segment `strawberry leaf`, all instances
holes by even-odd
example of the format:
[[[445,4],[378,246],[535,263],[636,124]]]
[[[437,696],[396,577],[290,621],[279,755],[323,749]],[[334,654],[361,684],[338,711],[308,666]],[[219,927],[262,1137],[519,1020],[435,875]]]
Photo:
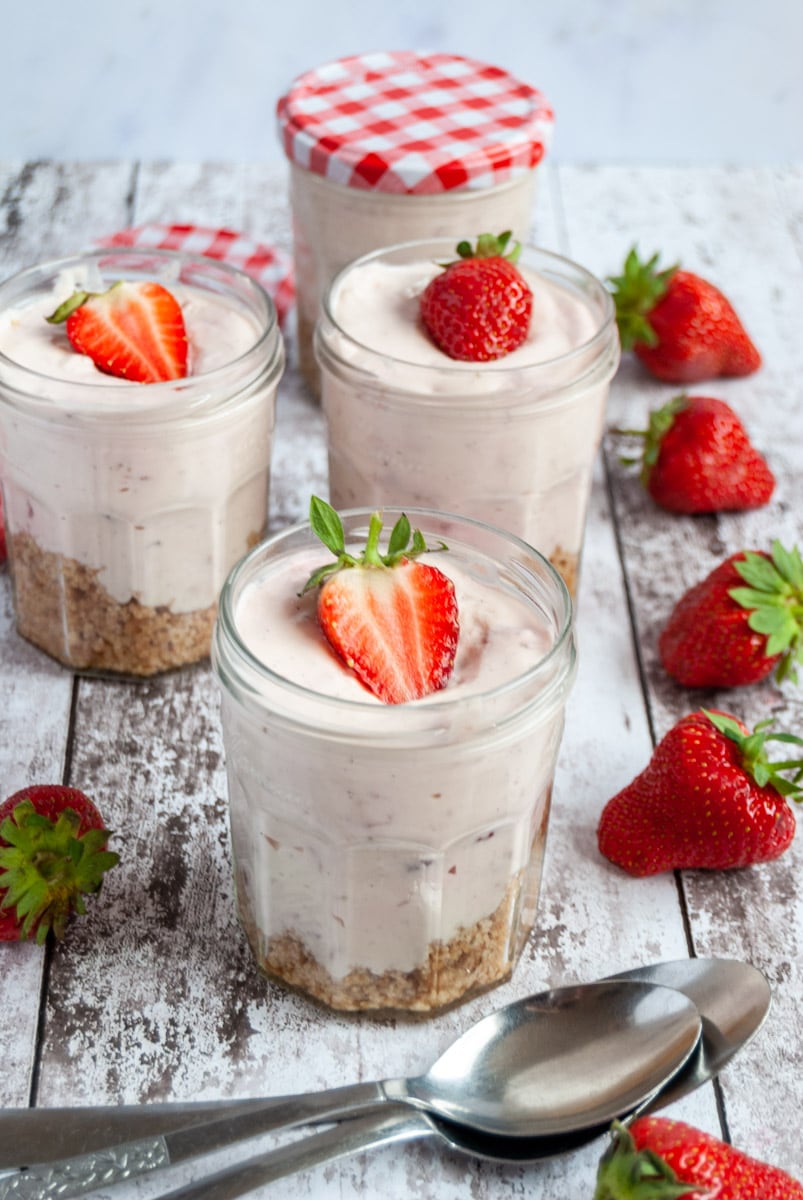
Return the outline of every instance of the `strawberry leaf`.
[[[311,529],[335,556],[336,561],[317,568],[310,576],[299,595],[303,595],[325,581],[328,577],[345,568],[364,567],[391,568],[403,559],[413,559],[426,552],[435,552],[449,549],[443,541],[434,547],[428,546],[420,530],[413,531],[410,545],[411,527],[408,517],[403,512],[391,530],[386,551],[382,553],[378,544],[383,525],[380,514],[376,512],[371,515],[365,549],[359,557],[348,552],[345,547],[345,534],[339,514],[326,502],[313,495],[310,502],[310,513],[309,517]]]
[[[797,547],[788,550],[776,539],[772,546],[772,559],[781,576],[803,593],[803,559]]]
[[[402,514],[399,518],[394,526],[389,539],[387,554],[389,558],[393,558],[403,554],[409,543],[411,532],[410,524],[406,514]]]
[[[512,231],[508,230],[498,235],[485,233],[478,236],[476,247],[472,247],[471,243],[466,240],[461,241],[456,248],[458,254],[462,259],[478,258],[503,257],[512,263],[516,263],[521,253],[521,245],[516,241],[506,254],[507,247],[512,235]]]
[[[702,709],[703,714],[721,734],[733,742],[739,748],[743,770],[761,787],[771,787],[781,795],[799,801],[803,800],[803,787],[799,784],[803,770],[803,758],[771,761],[766,755],[766,743],[771,740],[782,741],[787,744],[803,747],[803,739],[793,734],[771,732],[770,721],[760,722],[752,732],[745,733],[736,720],[725,714]],[[785,774],[790,771],[794,772],[790,779]]]
[[[660,257],[657,253],[645,262],[641,262],[635,245],[627,254],[622,274],[608,277],[616,309],[616,318],[623,350],[630,350],[637,343],[653,346],[657,345],[657,336],[649,320],[649,314],[666,292],[670,281],[677,269],[676,265],[660,271],[656,268]]]
[[[778,682],[788,679],[796,681],[795,662],[799,662],[803,653],[803,561],[796,546],[789,551],[776,539],[772,545],[771,557],[747,550],[734,564],[734,568],[749,586],[729,589],[729,596],[738,604],[750,612],[748,624],[751,629],[768,637],[765,652],[768,657],[782,656],[775,677]]]
[[[22,937],[34,936],[41,945],[51,928],[57,938],[61,936],[71,913],[85,914],[84,894],[99,891],[105,872],[119,862],[118,855],[105,849],[110,833],[103,829],[90,829],[80,835],[81,817],[69,807],[62,810],[55,821],[37,812],[29,799],[21,800],[0,826],[0,836],[6,844],[0,847],[0,888],[3,892],[0,908],[11,910],[22,924]]]
[[[60,324],[66,321],[69,316],[78,308],[99,294],[97,293],[92,293],[82,290],[73,293],[69,298],[62,302],[52,314],[45,318],[49,324]]]
[[[760,591],[770,593],[783,591],[786,580],[769,558],[751,551],[746,551],[742,559],[734,564],[735,568],[741,577],[754,588]]]
[[[334,555],[339,557],[345,551],[345,538],[342,523],[338,514],[330,505],[316,496],[311,496],[309,518],[312,530],[323,543]]]

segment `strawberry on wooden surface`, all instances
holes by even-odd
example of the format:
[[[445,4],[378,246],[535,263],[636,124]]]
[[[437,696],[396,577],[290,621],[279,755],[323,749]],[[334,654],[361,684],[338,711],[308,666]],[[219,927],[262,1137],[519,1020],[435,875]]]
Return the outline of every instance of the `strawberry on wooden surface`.
[[[659,637],[658,647],[662,665],[671,676],[684,686],[725,688],[756,683],[774,672],[778,681],[797,679],[796,665],[803,655],[803,561],[797,546],[788,551],[776,539],[770,553],[745,551],[732,555],[679,599]]]
[[[86,795],[77,789],[60,785],[35,785],[15,793],[0,804],[0,942],[33,939],[42,944],[51,928],[56,937],[61,937],[70,915],[86,913],[83,897],[99,891],[105,872],[118,863],[118,855],[107,850],[109,833],[96,806]]]
[[[599,1164],[594,1200],[672,1200],[684,1196],[694,1200],[803,1200],[803,1186],[785,1171],[756,1159],[713,1136],[683,1122],[664,1117],[647,1116],[636,1119],[628,1128],[618,1123],[614,1124],[610,1143]]]
[[[766,461],[753,445],[742,422],[729,404],[716,397],[681,394],[650,414],[647,430],[622,430],[622,434],[643,438],[643,451],[640,462],[642,483],[655,502],[669,511],[691,514],[755,508],[766,504],[772,496],[775,479]]]
[[[728,714],[699,710],[684,717],[661,739],[644,771],[605,804],[597,830],[599,852],[633,876],[645,876],[675,869],[730,869],[773,860],[787,849],[795,834],[795,816],[786,798],[800,799],[803,758],[769,762],[765,743],[772,740],[803,747],[803,740],[792,734],[772,733],[764,722],[751,733],[743,723]]]
[[[498,359],[520,346],[527,337],[531,319],[533,299],[529,285],[515,264],[522,248],[517,243],[508,251],[509,231],[498,236],[481,234],[474,249],[467,241],[457,244],[459,259],[446,265],[442,273],[433,278],[421,296],[420,309],[423,324],[435,344],[454,360],[481,362]]]
[[[658,270],[658,253],[642,263],[635,247],[627,255],[622,275],[608,277],[612,287],[622,348],[632,351],[653,375],[667,382],[690,383],[722,376],[744,376],[756,371],[761,364],[761,357],[727,298],[712,284],[697,274],[674,267]]]
[[[378,546],[383,523],[378,512],[371,516],[365,550],[358,556],[346,550],[343,526],[335,510],[315,496],[310,503],[310,525],[337,560],[318,569],[307,582],[304,591],[319,586],[317,605],[318,618],[325,637],[342,661],[373,694],[386,703],[399,703],[420,698],[445,686],[452,672],[460,628],[453,582],[436,567],[416,560],[429,549],[420,531],[411,532],[408,518],[402,514],[391,532],[384,554]]]
[[[89,357],[100,371],[135,382],[150,383],[182,378],[187,375],[188,341],[181,307],[173,295],[161,285],[152,281],[119,281],[102,293],[76,292],[47,319],[55,325],[64,322],[67,337],[75,350]]]

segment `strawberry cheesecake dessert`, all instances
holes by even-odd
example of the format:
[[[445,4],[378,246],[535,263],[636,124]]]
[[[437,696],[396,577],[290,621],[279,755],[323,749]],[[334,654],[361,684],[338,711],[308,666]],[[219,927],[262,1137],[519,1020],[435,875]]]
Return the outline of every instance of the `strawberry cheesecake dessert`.
[[[327,421],[330,495],[335,506],[396,504],[401,497],[413,504],[459,512],[514,532],[548,556],[575,593],[594,460],[602,435],[609,384],[619,362],[620,350],[612,300],[604,285],[578,265],[543,250],[519,247],[508,234],[481,236],[476,242],[411,242],[367,255],[342,270],[327,291],[315,343],[322,374],[322,401]]]
[[[265,533],[275,395],[284,360],[272,301],[250,276],[209,259],[167,251],[100,250],[32,268],[0,285],[0,469],[17,626],[21,634],[61,662],[75,668],[146,676],[208,656],[219,590],[232,564]]]
[[[508,978],[534,922],[546,837],[553,776],[575,664],[571,602],[560,576],[542,556],[511,535],[465,518],[419,510],[355,510],[341,515],[314,497],[308,522],[262,543],[235,567],[223,589],[211,658],[220,683],[238,907],[257,961],[266,973],[337,1009],[433,1012]]]

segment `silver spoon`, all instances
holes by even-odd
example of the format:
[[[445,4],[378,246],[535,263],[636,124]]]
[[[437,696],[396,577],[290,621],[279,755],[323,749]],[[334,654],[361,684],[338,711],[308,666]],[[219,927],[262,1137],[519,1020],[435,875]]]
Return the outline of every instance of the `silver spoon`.
[[[566,1153],[607,1132],[607,1124],[568,1135],[523,1139],[486,1135],[397,1106],[307,1137],[189,1187],[197,1190],[183,1192],[184,1200],[241,1195],[252,1187],[292,1173],[386,1144],[430,1138],[453,1150],[498,1162],[539,1161]],[[679,989],[695,1003],[702,1015],[703,1033],[697,1048],[681,1071],[638,1111],[648,1112],[679,1099],[718,1074],[734,1054],[756,1034],[768,1012],[771,995],[766,979],[756,968],[734,960],[684,959],[631,969],[613,978],[654,982]],[[166,1139],[154,1135],[194,1123],[203,1145],[196,1143],[196,1153],[213,1150],[239,1137],[244,1139],[260,1132],[259,1100],[57,1110],[56,1133],[67,1128],[73,1140],[58,1150],[66,1154],[87,1147],[83,1130],[90,1119],[96,1147],[113,1147],[95,1156],[97,1183],[130,1177],[147,1167],[137,1163],[136,1146],[125,1156],[112,1144],[125,1133],[144,1139],[142,1147],[151,1166],[168,1165],[171,1160]],[[0,1130],[11,1128],[18,1149],[29,1145],[40,1151],[46,1110],[8,1110],[0,1123]],[[41,1191],[33,1193],[44,1200],[45,1195],[79,1195],[79,1191],[45,1193],[43,1174]],[[199,1128],[224,1112],[228,1117]],[[66,1181],[53,1164],[61,1186]],[[130,1168],[125,1175],[117,1174],[127,1163]]]
[[[697,1046],[702,1026],[697,1006],[679,991],[640,981],[604,981],[552,990],[515,1002],[479,1021],[452,1044],[427,1073],[417,1077],[371,1083],[263,1102],[259,1113],[219,1121],[114,1149],[104,1156],[94,1141],[92,1154],[82,1160],[52,1162],[42,1171],[42,1142],[49,1110],[40,1110],[38,1164],[9,1180],[0,1179],[0,1196],[72,1197],[94,1187],[207,1152],[238,1138],[277,1128],[356,1115],[381,1107],[404,1104],[489,1133],[501,1132],[510,1138],[564,1133],[608,1122],[649,1098],[687,1061]],[[20,1141],[16,1141],[16,1166],[20,1163]],[[73,1110],[73,1129],[80,1110]]]
[[[535,1162],[565,1154],[607,1133],[608,1124],[555,1136],[524,1138],[485,1134],[422,1112],[399,1109],[394,1113],[376,1112],[370,1116],[353,1119],[228,1168],[160,1196],[158,1200],[235,1200],[253,1189],[293,1173],[392,1143],[431,1139],[452,1150],[498,1163]],[[699,1047],[684,1067],[667,1085],[628,1115],[628,1119],[671,1103],[714,1077],[743,1045],[750,1041],[765,1020],[772,996],[766,979],[757,969],[738,961],[709,959],[668,962],[624,972],[615,978],[623,980],[652,980],[676,987],[696,1003],[702,1016],[703,1032]]]

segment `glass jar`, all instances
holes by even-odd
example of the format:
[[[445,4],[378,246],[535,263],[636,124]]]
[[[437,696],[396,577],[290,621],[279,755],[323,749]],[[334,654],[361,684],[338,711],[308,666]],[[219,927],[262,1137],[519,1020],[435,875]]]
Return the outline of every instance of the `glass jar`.
[[[408,243],[365,256],[340,271],[325,295],[315,343],[322,377],[322,402],[327,424],[330,499],[335,508],[400,502],[455,511],[512,531],[550,558],[575,594],[595,456],[602,436],[609,383],[619,364],[620,349],[612,299],[603,284],[577,263],[534,247],[524,247],[518,264],[530,283],[535,298],[530,333],[524,345],[500,359],[485,363],[456,361],[437,348],[424,331],[418,315],[420,293],[450,255],[450,244],[442,240]]]
[[[542,93],[498,68],[460,56],[403,51],[352,56],[312,70],[296,79],[278,105],[280,136],[291,167],[290,182],[296,285],[299,368],[315,394],[319,391],[318,371],[311,343],[324,291],[339,269],[363,253],[402,241],[443,236],[451,239],[452,249],[461,239],[510,230],[522,241],[529,236],[535,194],[536,170],[551,140],[553,114]]]
[[[167,251],[118,249],[98,251],[35,266],[0,285],[0,465],[17,627],[21,635],[69,667],[145,676],[208,656],[220,587],[233,563],[265,534],[275,394],[285,359],[273,304],[262,288],[246,274],[207,258]],[[70,347],[62,326],[49,326],[43,318],[78,287],[100,293],[117,280],[158,280],[182,303],[190,347],[190,375],[173,381],[142,385],[106,375]]]
[[[240,916],[258,963],[265,972],[336,1009],[433,1012],[509,978],[531,929],[537,905],[555,765],[576,664],[571,603],[563,581],[546,560],[519,539],[483,524],[449,515],[408,509],[408,517],[432,546],[446,541],[449,550],[429,558],[455,582],[460,618],[459,649],[448,686],[422,700],[397,705],[379,703],[334,659],[317,627],[315,592],[297,598],[311,570],[325,562],[327,554],[305,523],[255,548],[234,570],[223,588],[211,659],[221,688],[236,885]],[[349,546],[363,545],[370,513],[361,509],[342,515]],[[399,511],[385,510],[386,531]]]

